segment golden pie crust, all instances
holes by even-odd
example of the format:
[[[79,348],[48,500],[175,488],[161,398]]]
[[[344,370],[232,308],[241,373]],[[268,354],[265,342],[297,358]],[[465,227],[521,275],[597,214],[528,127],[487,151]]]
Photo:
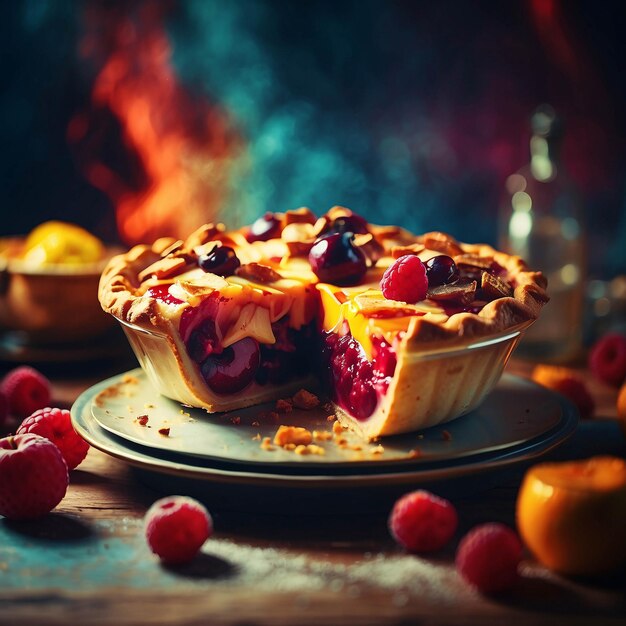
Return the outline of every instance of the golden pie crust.
[[[400,227],[368,224],[369,234],[355,236],[355,243],[361,246],[371,264],[361,286],[346,288],[317,284],[324,308],[336,296],[342,299],[375,293],[383,270],[403,254],[416,254],[423,259],[442,253],[452,257],[459,264],[469,264],[478,276],[482,267],[494,262],[500,269],[500,277],[484,271],[478,281],[481,294],[492,299],[481,303],[478,312],[448,312],[436,302],[430,302],[423,312],[408,316],[394,343],[397,359],[396,369],[388,390],[369,419],[357,420],[338,407],[339,420],[368,439],[420,429],[452,419],[474,408],[497,381],[519,335],[538,315],[548,299],[545,277],[540,272],[530,270],[521,258],[500,252],[487,245],[461,243],[446,233],[436,232],[415,235]],[[328,223],[351,211],[336,206],[318,220],[307,208],[278,214],[282,224],[282,236],[266,241],[247,242],[247,228],[229,232],[220,224],[205,224],[183,241],[165,237],[149,245],[139,245],[110,260],[100,279],[99,298],[103,309],[121,321],[141,363],[158,390],[172,399],[213,412],[235,409],[283,397],[308,381],[298,380],[279,386],[253,384],[232,396],[214,394],[204,382],[197,366],[189,357],[178,331],[181,307],[171,307],[145,293],[151,287],[176,284],[194,306],[208,295],[225,288],[234,281],[206,273],[198,278],[197,255],[215,245],[231,246],[242,261],[235,282],[258,292],[277,293],[291,280],[313,288],[317,281],[306,261],[311,244]],[[387,309],[401,304],[380,298],[369,299],[367,305]],[[324,324],[327,331],[334,318],[325,310]],[[372,319],[366,332],[376,332],[377,322]],[[307,289],[307,298],[319,297]],[[470,347],[482,341],[487,347]],[[341,332],[339,318],[335,330]]]

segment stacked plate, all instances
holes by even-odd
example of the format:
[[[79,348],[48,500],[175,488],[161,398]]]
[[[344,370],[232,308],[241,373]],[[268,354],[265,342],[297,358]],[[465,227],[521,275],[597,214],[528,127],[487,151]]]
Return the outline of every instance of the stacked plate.
[[[491,486],[506,476],[502,469],[520,467],[560,444],[574,432],[578,419],[576,409],[565,399],[527,380],[506,374],[478,409],[451,422],[419,432],[387,438],[379,442],[364,443],[346,431],[339,432],[328,412],[321,408],[278,413],[273,405],[257,406],[230,413],[208,414],[202,410],[189,408],[158,395],[140,368],[104,381],[85,391],[71,408],[74,427],[92,446],[137,468],[140,478],[163,492],[188,493],[211,500],[219,499],[226,508],[256,508],[260,500],[270,507],[278,503],[295,509],[318,508],[319,499],[337,495],[338,501],[355,510],[384,500],[414,488],[434,488],[448,495]],[[303,427],[313,434],[312,446],[288,450],[272,443],[280,425]]]

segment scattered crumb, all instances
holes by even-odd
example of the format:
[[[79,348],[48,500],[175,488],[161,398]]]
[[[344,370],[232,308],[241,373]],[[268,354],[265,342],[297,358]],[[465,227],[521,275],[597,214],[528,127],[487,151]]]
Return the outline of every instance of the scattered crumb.
[[[158,430],[158,433],[163,436],[169,436],[170,432],[170,428],[168,427],[163,427]]]
[[[292,443],[298,445],[307,445],[311,443],[313,437],[311,432],[307,429],[302,427],[298,427],[281,425],[278,429],[274,437],[273,443],[279,446],[284,446],[287,444]]]
[[[445,430],[442,432],[442,436],[445,441],[450,441],[452,440],[452,436],[449,431]]]
[[[339,421],[335,421],[333,425],[333,433],[338,434],[343,433],[345,429],[341,423]]]
[[[306,455],[311,454],[324,455],[325,451],[323,447],[313,444],[307,445],[300,445],[296,446],[294,452],[299,455]]]
[[[408,454],[408,458],[418,458],[422,456],[422,452],[420,450],[416,449],[411,449]]]
[[[146,403],[145,405],[144,403],[144,408],[149,409],[151,409],[156,408],[154,404]]]
[[[234,416],[230,418],[231,423],[235,425],[239,425],[241,422],[241,417],[239,416]]]
[[[319,441],[327,441],[331,440],[333,436],[331,432],[327,431],[323,431],[313,430],[313,439]]]
[[[149,419],[148,415],[140,415],[135,418],[135,420],[138,424],[142,426],[146,426],[149,420]]]
[[[281,413],[290,413],[293,409],[293,405],[291,401],[287,399],[278,399],[276,402],[276,410]]]
[[[380,455],[384,454],[384,450],[385,451],[383,446],[380,444],[370,450],[371,454],[376,455]]]
[[[363,449],[361,445],[359,444],[353,444],[349,446],[349,449],[356,451],[360,451]]]
[[[116,397],[121,395],[121,389],[122,383],[118,383],[106,388],[97,394],[95,400],[96,406],[102,406],[107,398]]]
[[[182,408],[180,411],[180,414],[186,417],[191,417],[191,414],[187,412],[185,412]]]
[[[260,423],[256,420],[251,423],[251,426],[255,427],[259,427],[260,425]]]
[[[261,443],[260,447],[264,450],[269,451],[273,451],[275,448],[271,445],[271,441],[270,437],[264,437],[261,442]]]
[[[333,414],[327,416],[327,421],[330,422],[336,421],[336,416]]]
[[[296,444],[294,443],[288,443],[283,446],[283,449],[290,451],[295,450],[296,448]],[[299,447],[301,447],[300,445]]]
[[[335,442],[339,447],[344,448],[348,445],[348,440],[343,437],[336,437],[335,440]]]
[[[328,412],[329,413],[333,413],[334,411],[334,407],[331,402],[326,402],[322,407],[324,411]],[[333,419],[336,416],[332,415]],[[329,418],[331,417],[330,415]]]
[[[129,375],[127,374],[122,377],[121,381],[125,384],[138,384],[139,380],[135,376]]]
[[[261,436],[260,433],[257,433],[256,435],[252,437],[252,440],[255,441],[259,441],[261,440]]]
[[[292,400],[293,404],[298,408],[306,410],[314,408],[319,406],[320,402],[319,398],[314,394],[304,389],[300,389],[293,397]]]

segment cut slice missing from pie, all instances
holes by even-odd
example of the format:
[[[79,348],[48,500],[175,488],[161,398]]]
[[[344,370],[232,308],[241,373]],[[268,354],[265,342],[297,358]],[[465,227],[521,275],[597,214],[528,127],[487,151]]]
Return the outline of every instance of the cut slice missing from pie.
[[[341,421],[366,439],[412,431],[447,421],[474,409],[497,381],[522,331],[536,318],[547,299],[543,274],[529,270],[521,259],[497,251],[488,246],[464,244],[441,232],[414,235],[399,227],[371,225],[349,209],[335,207],[319,219],[307,209],[267,214],[248,227],[229,232],[221,225],[204,225],[182,242],[164,237],[149,245],[139,245],[110,261],[101,278],[99,296],[102,307],[120,321],[145,372],[160,393],[182,403],[212,412],[228,411],[282,398],[303,387],[316,384],[332,398]],[[381,288],[381,278],[393,274],[400,260],[408,255],[419,259],[418,272],[403,277],[411,296],[405,301]]]

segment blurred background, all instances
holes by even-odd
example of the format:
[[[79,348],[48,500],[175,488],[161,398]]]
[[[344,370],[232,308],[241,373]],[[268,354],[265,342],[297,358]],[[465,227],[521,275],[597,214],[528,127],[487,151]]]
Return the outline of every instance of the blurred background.
[[[589,276],[606,281],[626,272],[626,168],[624,100],[626,86],[623,2],[517,0],[509,2],[393,1],[162,0],[129,2],[23,0],[3,4],[0,41],[3,84],[0,106],[2,204],[0,234],[25,233],[44,220],[55,218],[79,223],[109,242],[135,243],[166,234],[184,233],[199,224],[216,218],[236,227],[267,211],[309,206],[318,214],[339,203],[378,223],[398,223],[416,231],[442,229],[465,241],[498,242],[499,227],[510,208],[506,181],[530,160],[531,116],[538,105],[549,103],[563,123],[559,175],[566,170],[581,203]]]

